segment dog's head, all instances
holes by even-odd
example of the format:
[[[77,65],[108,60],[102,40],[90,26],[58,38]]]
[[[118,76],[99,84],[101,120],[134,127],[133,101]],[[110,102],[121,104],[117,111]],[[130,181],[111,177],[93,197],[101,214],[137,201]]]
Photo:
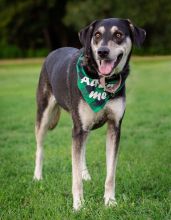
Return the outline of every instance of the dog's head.
[[[140,46],[143,42],[147,33],[142,29],[133,25],[131,21],[126,19],[110,18],[111,19],[106,19],[92,22],[91,24],[80,31],[79,34],[80,41],[84,48],[85,55],[90,59],[92,55],[95,61],[98,74],[101,76],[109,77],[122,71],[128,60],[131,53],[132,48],[133,44]]]

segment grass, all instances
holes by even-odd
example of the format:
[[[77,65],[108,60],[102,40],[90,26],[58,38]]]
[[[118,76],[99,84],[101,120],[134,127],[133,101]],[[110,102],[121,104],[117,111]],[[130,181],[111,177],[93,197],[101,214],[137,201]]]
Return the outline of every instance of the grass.
[[[171,141],[170,136],[171,126],[171,91],[171,73],[170,75],[171,64],[170,59],[161,57],[157,58],[147,58],[149,59],[134,58],[131,64],[131,74],[127,82],[127,107],[125,116],[122,127],[122,134],[118,162],[116,184],[116,196],[118,204],[117,208],[104,208],[103,199],[105,175],[105,139],[106,127],[93,131],[89,139],[87,149],[87,157],[89,170],[93,181],[84,183],[85,208],[76,214],[72,210],[71,177],[71,120],[67,113],[63,112],[58,128],[49,133],[46,139],[45,144],[44,180],[40,182],[36,182],[32,181],[34,166],[35,143],[34,134],[35,104],[35,91],[41,66],[41,60],[33,61],[23,61],[17,62],[13,61],[0,63],[0,183],[0,219],[27,219],[55,219],[59,220],[82,219],[97,219],[108,220],[113,219],[124,220],[167,220],[171,219],[171,211],[170,207],[171,201]]]

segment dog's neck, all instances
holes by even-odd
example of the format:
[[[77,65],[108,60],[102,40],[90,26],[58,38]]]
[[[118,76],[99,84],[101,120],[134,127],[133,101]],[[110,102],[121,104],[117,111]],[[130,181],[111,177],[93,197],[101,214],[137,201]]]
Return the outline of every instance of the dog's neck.
[[[98,68],[96,63],[92,54],[90,55],[85,54],[85,52],[83,53],[84,55],[83,64],[84,68],[86,71],[87,75],[91,78],[98,79],[100,78],[98,73],[97,70]]]

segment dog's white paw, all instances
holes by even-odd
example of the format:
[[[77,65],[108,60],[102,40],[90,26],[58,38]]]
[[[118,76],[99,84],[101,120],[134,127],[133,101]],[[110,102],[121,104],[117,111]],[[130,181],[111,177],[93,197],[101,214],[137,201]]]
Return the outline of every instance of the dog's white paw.
[[[40,177],[35,177],[34,175],[33,180],[36,181],[40,181],[44,178]]]
[[[43,179],[42,176],[43,175],[39,175],[36,174],[35,173],[33,178],[35,181],[39,181]]]
[[[36,166],[34,171],[34,175],[33,179],[37,181],[42,180],[42,170],[40,169],[41,168]]]
[[[87,169],[86,169],[82,171],[82,179],[86,181],[90,181],[91,179],[91,177]]]
[[[105,206],[112,207],[116,207],[117,205],[117,203],[114,197],[105,197]]]
[[[83,207],[84,201],[83,199],[75,199],[73,205],[73,211],[77,211],[76,212],[78,211]]]

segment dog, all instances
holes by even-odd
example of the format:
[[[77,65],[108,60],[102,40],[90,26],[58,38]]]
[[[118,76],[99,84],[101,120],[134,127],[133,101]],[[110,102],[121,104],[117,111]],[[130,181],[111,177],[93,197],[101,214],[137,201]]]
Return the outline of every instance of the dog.
[[[61,108],[70,113],[73,122],[72,135],[72,183],[73,205],[74,210],[79,210],[83,204],[83,187],[82,180],[90,180],[91,178],[86,164],[85,151],[85,145],[86,139],[91,130],[96,129],[107,123],[106,156],[107,175],[105,182],[104,202],[106,206],[116,206],[115,193],[115,174],[117,159],[117,155],[120,137],[121,127],[122,120],[125,112],[126,101],[125,88],[125,82],[129,73],[129,62],[131,55],[133,45],[137,46],[141,46],[145,39],[146,35],[145,30],[136,26],[128,19],[108,18],[109,19],[96,20],[79,32],[79,38],[83,47],[80,50],[72,47],[63,47],[51,52],[46,58],[41,71],[37,91],[37,114],[35,130],[37,144],[34,179],[38,180],[42,179],[43,141],[45,134],[56,126],[60,117]]]

